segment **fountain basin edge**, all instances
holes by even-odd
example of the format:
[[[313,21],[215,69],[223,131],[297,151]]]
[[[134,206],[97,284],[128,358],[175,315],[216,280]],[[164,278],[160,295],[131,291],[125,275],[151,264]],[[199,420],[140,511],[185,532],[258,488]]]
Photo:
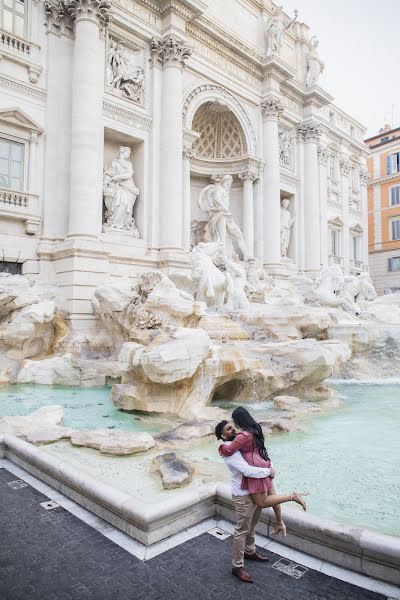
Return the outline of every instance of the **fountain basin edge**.
[[[12,435],[0,435],[0,458],[6,458],[62,493],[131,537],[148,546],[167,538],[207,519],[219,516],[234,523],[235,517],[229,486],[217,483],[206,484],[196,489],[191,488],[182,491],[178,498],[170,498],[157,505],[149,505],[90,476],[82,473],[68,463],[54,458],[43,450]],[[336,565],[400,586],[400,538],[373,532],[367,529],[342,524],[285,507],[285,519],[288,529],[288,536],[278,542]],[[259,533],[268,537],[274,522],[272,511],[263,511],[257,529]]]

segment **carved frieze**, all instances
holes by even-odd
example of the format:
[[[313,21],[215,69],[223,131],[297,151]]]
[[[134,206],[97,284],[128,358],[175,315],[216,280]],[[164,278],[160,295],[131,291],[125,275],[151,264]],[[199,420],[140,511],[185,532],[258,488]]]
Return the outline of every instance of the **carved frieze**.
[[[120,41],[109,36],[107,47],[107,74],[106,83],[108,91],[136,103],[143,103],[145,73],[143,66],[139,63],[143,61],[140,52],[135,52],[126,46]]]

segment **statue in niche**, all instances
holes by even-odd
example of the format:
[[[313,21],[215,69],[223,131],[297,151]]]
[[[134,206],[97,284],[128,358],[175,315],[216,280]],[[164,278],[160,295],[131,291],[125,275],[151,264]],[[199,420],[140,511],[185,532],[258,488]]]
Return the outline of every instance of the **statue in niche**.
[[[229,199],[230,191],[233,179],[231,175],[214,176],[213,183],[205,187],[200,194],[198,201],[199,208],[207,214],[208,220],[205,230],[205,241],[210,242],[219,242],[222,248],[223,253],[232,258],[234,253],[232,242],[236,241],[245,261],[250,257],[244,241],[243,235],[240,229],[234,221],[232,214],[229,209]]]
[[[285,130],[279,134],[280,161],[281,165],[290,166],[292,161],[291,159],[292,155],[293,138],[289,131]]]
[[[298,11],[294,10],[294,18],[289,20],[283,14],[282,6],[276,7],[275,12],[269,19],[265,20],[265,30],[267,42],[267,48],[266,57],[268,58],[280,53],[283,40],[284,32],[292,26],[296,20],[298,15]]]
[[[281,238],[281,254],[282,258],[287,258],[287,254],[290,241],[291,233],[291,229],[294,222],[294,218],[291,214],[289,209],[290,203],[289,199],[286,198],[281,201],[280,232]]]
[[[306,86],[309,87],[317,84],[320,77],[322,73],[324,68],[324,64],[321,60],[318,53],[317,49],[319,45],[319,41],[317,40],[316,36],[312,36],[310,40],[309,47],[307,55],[307,68],[305,82]]]
[[[141,98],[144,87],[144,70],[141,66],[133,65],[132,62],[134,55],[126,50],[121,43],[110,39],[110,42],[107,55],[107,74],[108,86],[118,91],[124,96],[134,101],[139,102]]]
[[[129,147],[120,146],[118,156],[114,158],[104,174],[103,185],[104,202],[106,207],[104,231],[122,231],[131,233],[134,237],[138,238],[139,234],[133,215],[133,209],[140,190],[135,185],[133,178],[134,172],[130,158],[131,150]]]

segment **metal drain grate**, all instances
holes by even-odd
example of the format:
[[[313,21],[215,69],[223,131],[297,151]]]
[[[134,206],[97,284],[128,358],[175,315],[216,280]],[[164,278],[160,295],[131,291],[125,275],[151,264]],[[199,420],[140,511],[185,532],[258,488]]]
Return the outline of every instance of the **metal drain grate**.
[[[10,486],[12,489],[17,490],[23,488],[28,486],[29,485],[22,480],[14,480],[16,481],[8,482],[7,485]]]
[[[282,558],[272,565],[272,568],[276,569],[289,576],[298,579],[300,579],[309,569],[303,566],[284,558]]]
[[[231,536],[231,534],[217,527],[216,527],[206,532],[213,536],[221,540],[224,540]]]
[[[40,503],[40,504],[44,509],[49,510],[59,507],[59,503],[58,505],[55,501],[50,500],[52,501],[48,501]]]

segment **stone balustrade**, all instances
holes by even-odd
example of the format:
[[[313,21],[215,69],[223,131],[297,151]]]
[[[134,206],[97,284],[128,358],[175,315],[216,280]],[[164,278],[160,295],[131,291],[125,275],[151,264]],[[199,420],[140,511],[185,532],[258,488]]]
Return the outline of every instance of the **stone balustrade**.
[[[39,208],[39,196],[35,194],[0,188],[0,217],[5,217],[24,222],[25,224],[25,232],[29,235],[36,235],[41,220]]]

